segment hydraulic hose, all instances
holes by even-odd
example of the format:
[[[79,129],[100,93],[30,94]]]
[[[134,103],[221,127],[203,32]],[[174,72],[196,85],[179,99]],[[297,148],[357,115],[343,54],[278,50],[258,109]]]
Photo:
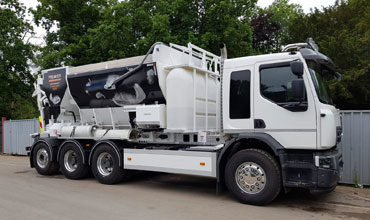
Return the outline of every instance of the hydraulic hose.
[[[161,42],[157,42],[153,44],[148,51],[145,56],[141,63],[133,69],[129,71],[123,75],[114,80],[111,84],[108,84],[104,85],[104,88],[107,90],[112,90],[116,88],[116,84],[120,82],[131,75],[135,72],[140,68],[141,68],[145,61],[149,55],[151,53],[152,53],[156,45],[165,44]]]

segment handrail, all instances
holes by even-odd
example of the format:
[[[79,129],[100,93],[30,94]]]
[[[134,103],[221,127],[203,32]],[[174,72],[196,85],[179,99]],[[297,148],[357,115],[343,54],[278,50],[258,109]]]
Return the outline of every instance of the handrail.
[[[298,49],[296,50],[303,48],[310,48],[310,46],[306,43],[296,43],[294,44],[289,44],[285,46],[282,47],[282,52],[286,52],[291,49]]]
[[[197,46],[190,43],[188,43],[187,47],[186,47],[171,43],[169,47],[176,49],[180,51],[184,54],[189,56],[188,65],[189,67],[198,68],[213,75],[215,75],[219,76],[219,71],[217,71],[217,66],[220,62],[221,58],[218,56]],[[194,58],[199,60],[200,64],[201,65],[197,65],[192,62]]]

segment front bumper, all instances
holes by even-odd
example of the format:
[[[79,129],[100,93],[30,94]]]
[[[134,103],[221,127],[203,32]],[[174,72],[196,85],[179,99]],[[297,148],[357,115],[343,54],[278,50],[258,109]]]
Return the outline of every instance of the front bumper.
[[[314,158],[315,158],[315,166],[317,167],[318,171],[318,187],[331,187],[335,185],[339,182],[343,168],[343,163],[342,154],[336,149],[332,150],[323,152],[317,152]]]
[[[315,156],[315,165],[317,168],[317,186],[310,189],[311,194],[321,194],[330,192],[334,190],[340,179],[343,169],[343,161],[342,154],[336,149],[324,152],[317,152]]]
[[[280,159],[282,165],[283,179],[283,184],[285,188],[305,188],[309,189],[311,193],[316,194],[326,193],[334,190],[340,179],[343,167],[343,162],[341,153],[336,148],[331,150],[321,151],[302,151],[286,152]]]

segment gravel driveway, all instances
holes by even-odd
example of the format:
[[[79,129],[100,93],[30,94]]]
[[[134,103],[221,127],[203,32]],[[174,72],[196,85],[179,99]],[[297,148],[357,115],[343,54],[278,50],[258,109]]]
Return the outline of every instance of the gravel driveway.
[[[357,189],[350,187],[340,186],[332,193],[319,197],[315,197],[304,191],[293,191],[285,195],[280,195],[270,206],[262,207],[244,205],[237,202],[226,192],[221,195],[215,195],[215,179],[192,176],[145,172],[137,172],[130,181],[116,185],[102,185],[92,178],[76,181],[65,179],[63,175],[47,176],[40,176],[35,170],[30,168],[28,157],[20,157],[0,155],[0,219],[8,220],[13,219],[105,219],[188,219],[193,220],[214,219],[271,219],[275,220],[306,219],[355,219],[370,220],[370,189]]]

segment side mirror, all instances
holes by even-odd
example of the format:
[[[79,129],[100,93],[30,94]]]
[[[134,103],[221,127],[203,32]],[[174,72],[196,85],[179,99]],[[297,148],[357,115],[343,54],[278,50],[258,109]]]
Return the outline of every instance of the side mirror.
[[[290,64],[291,69],[292,73],[296,75],[297,76],[302,76],[303,74],[304,69],[303,64],[303,62],[299,61],[292,61]]]
[[[292,94],[294,99],[298,101],[303,101],[305,98],[305,91],[304,80],[302,79],[293,79],[292,82]]]

